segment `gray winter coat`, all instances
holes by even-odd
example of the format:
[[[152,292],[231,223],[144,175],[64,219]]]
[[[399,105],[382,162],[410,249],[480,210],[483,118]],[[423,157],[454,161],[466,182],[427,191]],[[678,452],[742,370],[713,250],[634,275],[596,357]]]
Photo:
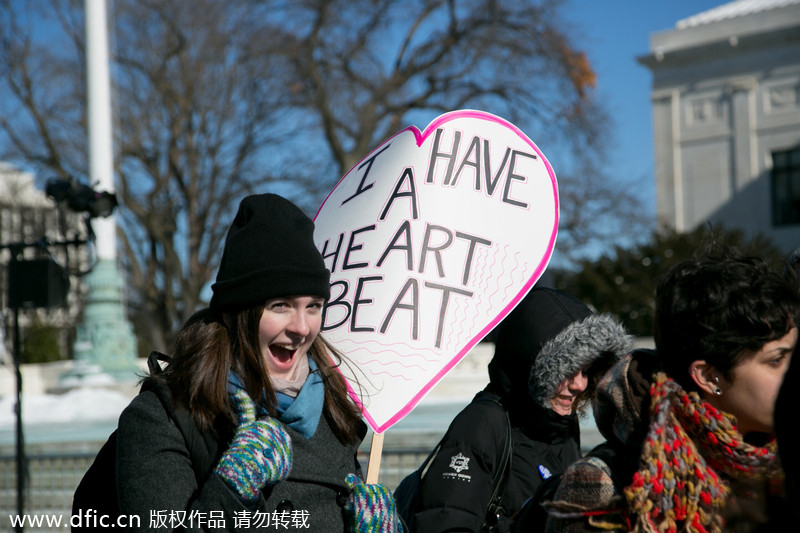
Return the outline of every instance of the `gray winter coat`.
[[[178,427],[171,421],[157,396],[149,391],[138,395],[123,412],[119,421],[117,453],[117,489],[121,515],[138,515],[141,527],[128,529],[134,531],[168,531],[180,526],[187,531],[259,531],[294,530],[309,532],[333,532],[345,530],[345,518],[342,508],[349,492],[345,484],[347,473],[355,473],[363,478],[356,454],[359,443],[342,445],[334,435],[325,417],[321,417],[316,433],[308,440],[292,429],[286,428],[292,439],[293,462],[289,478],[263,491],[255,508],[248,508],[214,472],[198,487],[186,442]],[[218,457],[227,447],[227,442],[218,442]],[[363,422],[360,431],[361,439],[367,430]]]

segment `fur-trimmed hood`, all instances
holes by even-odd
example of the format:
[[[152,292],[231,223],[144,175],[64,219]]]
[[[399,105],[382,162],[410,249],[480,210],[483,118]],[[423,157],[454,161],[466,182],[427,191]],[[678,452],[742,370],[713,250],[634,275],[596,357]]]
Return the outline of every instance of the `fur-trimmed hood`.
[[[619,321],[612,314],[598,314],[588,316],[582,320],[571,323],[543,345],[532,367],[529,382],[530,395],[542,406],[548,407],[560,383],[578,373],[581,369],[585,369],[604,357],[606,370],[634,348],[633,340]]]
[[[593,315],[591,309],[572,295],[555,289],[535,286],[498,327],[495,345],[495,354],[489,366],[489,373],[492,387],[519,407],[532,403],[536,397],[542,396],[546,399],[535,403],[550,410],[549,400],[559,383],[602,356],[612,354],[614,362],[633,348],[632,338],[611,315]]]

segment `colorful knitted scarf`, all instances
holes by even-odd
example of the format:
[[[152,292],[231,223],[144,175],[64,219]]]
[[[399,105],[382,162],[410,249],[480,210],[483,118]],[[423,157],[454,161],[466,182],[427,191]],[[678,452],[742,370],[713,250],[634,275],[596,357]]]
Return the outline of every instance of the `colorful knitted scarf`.
[[[779,463],[776,458],[774,442],[763,448],[750,445],[744,442],[736,427],[734,416],[718,410],[702,400],[696,392],[687,393],[675,382],[662,373],[657,373],[651,386],[650,427],[643,447],[639,471],[635,473],[632,483],[625,491],[631,520],[636,519],[635,531],[652,532],[669,532],[686,531],[699,533],[720,532],[724,526],[722,515],[730,491],[726,479],[750,477],[755,478],[772,478],[780,475]]]

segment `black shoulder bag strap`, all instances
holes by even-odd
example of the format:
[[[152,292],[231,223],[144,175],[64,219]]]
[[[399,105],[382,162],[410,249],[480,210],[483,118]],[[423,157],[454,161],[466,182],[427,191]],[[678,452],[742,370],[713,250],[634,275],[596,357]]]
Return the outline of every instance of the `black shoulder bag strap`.
[[[486,401],[491,401],[500,407],[503,411],[506,422],[506,431],[504,445],[504,451],[499,464],[499,468],[494,472],[493,479],[493,491],[487,507],[485,522],[481,531],[490,532],[495,531],[499,519],[499,515],[501,507],[500,503],[502,499],[507,483],[508,477],[506,474],[511,468],[512,444],[512,436],[511,425],[508,413],[500,401],[493,398],[485,398]],[[438,454],[444,440],[444,436],[429,455],[419,468],[420,479],[424,477],[429,467],[433,460]]]
[[[512,454],[512,434],[511,425],[508,412],[498,400],[490,399],[500,406],[504,413],[506,421],[506,432],[504,450],[499,467],[495,472],[493,478],[493,492],[488,505],[486,513],[486,519],[482,529],[483,532],[491,532],[495,531],[500,517],[501,501],[507,484],[508,478],[507,473],[511,470]]]

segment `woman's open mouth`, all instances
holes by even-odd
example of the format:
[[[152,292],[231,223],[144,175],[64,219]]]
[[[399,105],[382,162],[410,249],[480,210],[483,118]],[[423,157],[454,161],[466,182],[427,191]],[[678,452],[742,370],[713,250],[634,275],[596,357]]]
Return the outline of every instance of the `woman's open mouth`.
[[[556,401],[563,406],[569,408],[571,408],[573,403],[575,399],[575,397],[571,396],[557,396]]]
[[[298,348],[297,346],[284,344],[270,344],[270,352],[277,364],[284,365],[291,365],[294,355]]]

